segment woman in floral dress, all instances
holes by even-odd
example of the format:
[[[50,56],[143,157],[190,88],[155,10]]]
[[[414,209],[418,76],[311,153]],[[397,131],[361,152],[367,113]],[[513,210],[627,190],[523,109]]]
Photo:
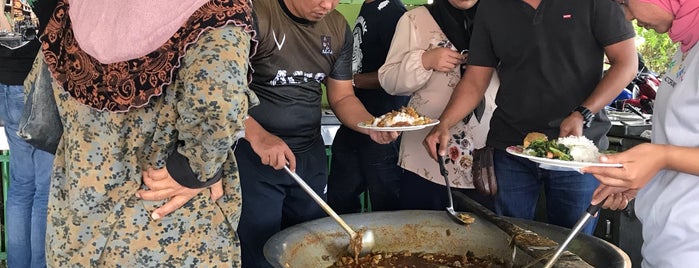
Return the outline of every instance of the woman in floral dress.
[[[409,105],[421,114],[433,118],[438,118],[446,105],[454,88],[461,78],[463,64],[466,60],[470,33],[475,13],[477,0],[437,0],[431,5],[416,8],[404,14],[398,24],[386,62],[379,70],[379,77],[382,87],[390,94],[412,96]],[[403,132],[398,164],[406,170],[401,179],[400,197],[402,209],[424,209],[441,210],[448,205],[444,187],[445,181],[439,170],[439,166],[427,153],[422,144],[424,138],[431,129],[430,127],[420,130]],[[466,122],[462,122],[451,128],[452,138],[449,145],[448,157],[444,159],[451,185],[488,207],[492,209],[492,200],[474,190],[471,169],[473,158],[473,150],[484,146],[489,126],[489,120],[495,108],[494,99],[499,81],[495,77],[487,91],[482,113]]]

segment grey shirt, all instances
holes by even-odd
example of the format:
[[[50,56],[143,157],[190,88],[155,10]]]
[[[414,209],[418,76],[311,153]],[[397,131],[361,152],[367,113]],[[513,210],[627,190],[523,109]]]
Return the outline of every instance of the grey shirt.
[[[335,10],[318,22],[310,22],[292,15],[283,5],[283,1],[271,0],[255,0],[254,7],[258,21],[258,49],[251,62],[253,70],[253,79],[250,87],[260,99],[260,106],[250,109],[249,114],[269,132],[282,138],[295,153],[307,150],[316,140],[320,139],[322,89],[321,84],[328,77],[338,80],[350,80],[352,76],[351,66],[352,54],[352,35],[347,22],[343,16]]]

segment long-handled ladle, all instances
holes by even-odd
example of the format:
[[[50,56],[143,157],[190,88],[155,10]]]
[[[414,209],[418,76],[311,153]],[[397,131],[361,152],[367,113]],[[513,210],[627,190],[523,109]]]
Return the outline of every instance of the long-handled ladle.
[[[448,172],[445,167],[443,157],[439,153],[439,144],[437,144],[437,150],[438,162],[440,170],[441,175],[444,177],[446,185],[449,205],[446,209],[447,213],[458,223],[466,224],[470,224],[474,221],[466,219],[474,219],[471,217],[464,217],[459,213],[455,211],[452,193],[448,176]]]
[[[559,244],[559,245],[554,254],[544,266],[546,268],[554,267],[553,266],[566,248],[575,237],[587,223],[590,218],[595,217],[595,215],[600,209],[602,205],[606,200],[606,198],[597,205],[590,205],[579,219],[569,234],[566,238],[563,243]]]
[[[283,166],[286,171],[316,202],[330,216],[350,235],[350,244],[348,249],[351,254],[357,254],[354,243],[359,242],[358,240],[362,239],[360,244],[361,248],[358,253],[360,255],[369,254],[375,245],[374,233],[370,230],[364,230],[358,234],[343,220],[339,216],[321,197],[316,194],[311,187],[306,184],[304,180],[294,172],[289,169],[288,166]],[[357,237],[361,234],[361,238]]]

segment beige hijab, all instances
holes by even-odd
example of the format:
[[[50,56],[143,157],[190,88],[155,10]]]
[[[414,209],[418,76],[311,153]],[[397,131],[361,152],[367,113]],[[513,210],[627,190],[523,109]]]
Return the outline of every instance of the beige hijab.
[[[75,37],[81,49],[104,64],[128,60],[144,56],[162,46],[181,27],[185,24],[191,15],[209,0],[82,0],[70,0],[69,16],[71,20]]]

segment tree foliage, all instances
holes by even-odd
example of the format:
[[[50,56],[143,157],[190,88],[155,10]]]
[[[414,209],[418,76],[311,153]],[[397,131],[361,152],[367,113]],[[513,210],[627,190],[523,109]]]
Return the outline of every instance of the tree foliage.
[[[665,71],[669,62],[676,52],[678,48],[677,44],[672,42],[666,34],[659,34],[652,30],[645,29],[634,24],[637,35],[639,45],[638,50],[642,56],[646,66],[652,71],[661,76]]]

